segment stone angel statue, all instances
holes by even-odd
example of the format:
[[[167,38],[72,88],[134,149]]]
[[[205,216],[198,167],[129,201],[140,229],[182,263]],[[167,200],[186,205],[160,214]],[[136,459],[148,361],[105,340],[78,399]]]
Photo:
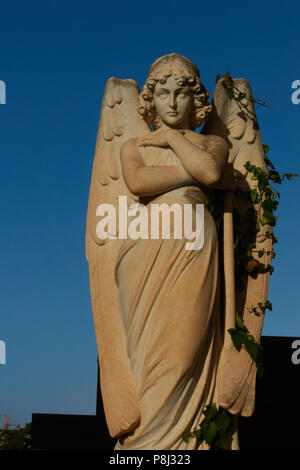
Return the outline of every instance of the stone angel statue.
[[[209,95],[202,83],[196,65],[184,56],[173,53],[155,60],[140,94],[136,81],[109,78],[104,92],[89,196],[86,237],[86,254],[89,265],[91,297],[99,358],[101,390],[108,429],[112,437],[119,437],[115,449],[121,450],[174,449],[207,449],[206,443],[198,445],[195,438],[186,442],[181,438],[185,430],[196,428],[202,420],[204,407],[213,403],[235,415],[249,416],[254,412],[256,365],[245,350],[236,351],[227,329],[235,327],[236,311],[250,332],[259,342],[263,318],[250,312],[252,306],[267,299],[268,275],[245,276],[242,292],[236,293],[234,269],[233,210],[246,211],[248,202],[237,201],[234,192],[237,187],[243,190],[254,188],[255,183],[243,165],[248,161],[265,169],[264,154],[253,103],[249,102],[246,107],[249,114],[241,111],[239,103],[227,95],[221,80],[217,83],[212,103],[208,102]],[[125,216],[118,204],[119,196],[126,196],[127,207],[137,207],[138,202],[148,209],[155,204],[191,205],[194,217],[197,205],[204,205],[204,244],[199,250],[185,250],[186,237],[165,239],[159,234],[157,238],[127,237],[120,225]],[[219,235],[215,221],[207,206],[216,191],[221,192],[224,218],[224,247],[220,246]],[[109,236],[99,236],[100,204],[113,205],[118,223],[111,225]],[[260,230],[255,240],[255,247],[270,249],[270,239]],[[251,91],[246,79],[236,79],[233,83],[250,97]],[[237,433],[233,433],[231,448],[238,448]],[[269,258],[265,253],[260,261],[267,263]],[[174,234],[175,228],[171,219],[170,231]],[[201,133],[194,131],[205,123]]]

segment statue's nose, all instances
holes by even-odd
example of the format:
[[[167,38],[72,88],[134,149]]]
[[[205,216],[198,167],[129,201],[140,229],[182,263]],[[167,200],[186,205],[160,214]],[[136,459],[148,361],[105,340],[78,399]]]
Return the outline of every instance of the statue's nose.
[[[176,102],[176,98],[174,94],[170,94],[170,99],[169,106],[173,109],[175,109],[177,106]]]

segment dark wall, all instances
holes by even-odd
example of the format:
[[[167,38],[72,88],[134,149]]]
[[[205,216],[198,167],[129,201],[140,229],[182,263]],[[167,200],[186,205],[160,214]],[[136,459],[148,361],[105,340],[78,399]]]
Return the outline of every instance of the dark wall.
[[[299,449],[299,433],[300,411],[299,393],[300,385],[300,364],[294,364],[292,361],[292,354],[298,351],[292,348],[293,341],[299,341],[298,349],[300,349],[300,338],[282,337],[262,337],[262,343],[264,350],[264,356],[265,372],[263,377],[257,380],[256,393],[256,405],[253,417],[249,418],[240,418],[240,449],[267,449],[271,450],[288,449]]]
[[[299,397],[300,375],[300,364],[292,363],[292,354],[297,351],[291,347],[294,341],[299,340],[298,347],[300,351],[300,338],[274,337],[263,337],[265,373],[263,377],[257,381],[256,396],[256,406],[254,415],[250,418],[239,418],[239,437],[241,450],[251,449],[255,450],[262,449],[268,450],[297,449],[299,445],[299,436],[300,408]],[[115,440],[111,439],[108,432],[102,405],[100,390],[98,381],[97,406],[97,416],[75,415],[33,414],[32,423],[32,447],[36,449],[88,449],[113,450]]]

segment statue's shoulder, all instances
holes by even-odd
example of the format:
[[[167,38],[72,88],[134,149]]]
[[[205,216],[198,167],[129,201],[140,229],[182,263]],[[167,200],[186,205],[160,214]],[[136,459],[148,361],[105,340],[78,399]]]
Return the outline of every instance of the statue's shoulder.
[[[223,138],[219,136],[215,135],[207,135],[199,133],[196,132],[191,130],[186,130],[185,133],[186,138],[192,142],[192,143],[200,145],[204,145],[205,147],[209,147],[213,145],[215,145],[227,147],[227,145]]]

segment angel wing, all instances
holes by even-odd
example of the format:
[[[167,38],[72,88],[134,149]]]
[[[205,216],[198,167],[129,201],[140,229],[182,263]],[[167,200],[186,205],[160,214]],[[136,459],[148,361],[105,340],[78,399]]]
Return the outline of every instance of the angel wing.
[[[120,163],[120,149],[123,143],[130,138],[147,134],[151,131],[137,111],[139,90],[137,83],[133,80],[121,80],[114,78],[110,78],[106,85],[103,98],[91,180],[87,217],[86,234],[86,255],[89,265],[91,297],[100,367],[100,378],[103,403],[107,423],[111,436],[115,437],[130,431],[138,424],[140,418],[138,398],[127,354],[125,334],[118,307],[118,291],[114,276],[114,269],[119,249],[122,241],[117,237],[118,233],[112,234],[117,238],[99,239],[95,230],[100,219],[97,215],[97,207],[101,204],[114,204],[118,221],[118,199],[119,195],[126,196],[129,207],[136,198],[130,193],[123,179]]]
[[[259,343],[263,324],[263,314],[258,316],[251,312],[251,308],[260,302],[265,303],[267,299],[269,279],[269,273],[259,274],[256,279],[247,274],[243,279],[243,287],[242,292],[236,294],[235,287],[233,240],[233,210],[236,209],[242,215],[246,213],[250,204],[240,199],[232,191],[225,193],[224,212],[224,268],[225,290],[225,311],[224,342],[217,376],[218,404],[233,414],[240,414],[244,416],[251,416],[254,410],[256,377],[257,367],[246,350],[242,349],[238,352],[234,347],[227,329],[235,327],[236,311],[244,322],[249,332]],[[237,185],[242,191],[254,189],[258,182],[251,179],[251,174],[245,169],[244,164],[248,161],[266,171],[266,166],[261,138],[253,102],[246,98],[252,96],[250,85],[246,79],[233,79],[233,85],[245,96],[241,101],[229,97],[224,88],[222,79],[217,82],[212,104],[213,108],[203,131],[206,135],[219,135],[229,144],[229,157],[228,161],[240,175]],[[258,260],[257,251],[264,249],[266,253],[272,251],[272,240],[265,235],[267,231],[272,232],[272,227],[264,226],[256,236],[253,257]],[[270,264],[271,254],[265,253],[258,261],[265,264]]]

